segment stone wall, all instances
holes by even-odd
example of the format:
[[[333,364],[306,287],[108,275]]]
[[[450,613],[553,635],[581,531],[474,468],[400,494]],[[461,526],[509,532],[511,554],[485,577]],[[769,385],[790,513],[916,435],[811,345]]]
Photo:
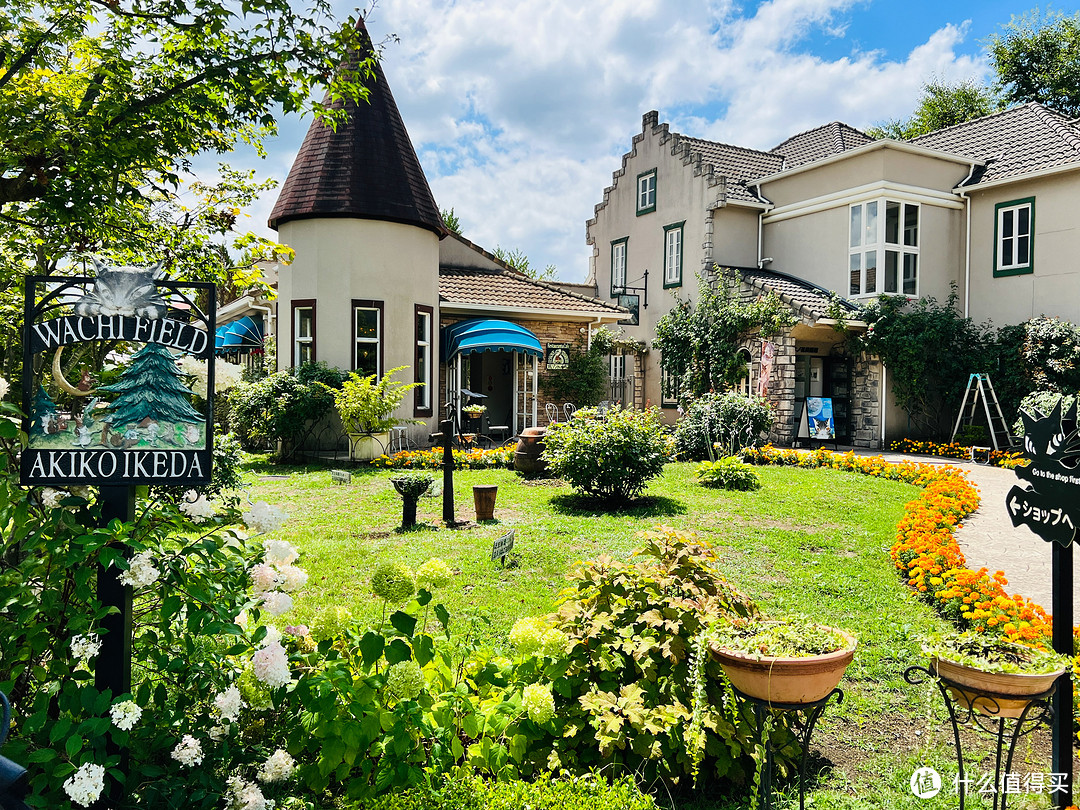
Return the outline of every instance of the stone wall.
[[[876,449],[881,449],[881,402],[880,395],[882,366],[879,359],[863,354],[854,359],[853,366],[851,409],[852,443],[857,447]]]

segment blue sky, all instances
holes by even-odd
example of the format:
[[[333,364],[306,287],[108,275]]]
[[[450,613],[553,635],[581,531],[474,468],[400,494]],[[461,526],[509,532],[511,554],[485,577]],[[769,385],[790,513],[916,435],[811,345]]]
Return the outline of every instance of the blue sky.
[[[381,0],[367,18],[375,42],[395,33],[400,41],[387,43],[382,64],[439,206],[456,210],[466,236],[486,248],[522,249],[535,267],[555,264],[562,279],[582,282],[589,267],[583,227],[641,125],[641,114],[655,108],[675,132],[765,149],[800,131],[838,119],[860,128],[909,115],[927,79],[986,81],[990,75],[984,52],[985,39],[1027,7],[998,2],[931,2],[927,0],[776,0],[741,4],[725,0],[455,0]],[[245,151],[227,159],[283,182],[310,119],[286,118],[264,161]],[[264,225],[277,192],[270,192],[248,212],[250,229],[273,235]]]

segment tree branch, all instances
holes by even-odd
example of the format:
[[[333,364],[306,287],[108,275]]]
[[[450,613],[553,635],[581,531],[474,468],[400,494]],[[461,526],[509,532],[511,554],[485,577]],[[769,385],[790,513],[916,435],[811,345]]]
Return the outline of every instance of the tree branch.
[[[56,20],[50,28],[42,32],[40,36],[22,52],[8,68],[0,79],[0,89],[9,82],[13,77],[35,57],[44,43],[47,39],[59,25],[63,17]]]

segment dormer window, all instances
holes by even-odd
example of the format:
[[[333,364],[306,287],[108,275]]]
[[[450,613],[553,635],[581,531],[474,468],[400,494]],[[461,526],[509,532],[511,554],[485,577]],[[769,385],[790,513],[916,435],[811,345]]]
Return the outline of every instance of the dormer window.
[[[657,178],[656,168],[649,171],[638,175],[637,184],[637,203],[636,212],[638,216],[656,211],[656,184]]]

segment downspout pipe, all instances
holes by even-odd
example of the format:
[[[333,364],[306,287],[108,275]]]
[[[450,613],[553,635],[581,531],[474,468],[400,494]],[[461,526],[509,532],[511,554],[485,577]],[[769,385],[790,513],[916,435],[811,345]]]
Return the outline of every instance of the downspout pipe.
[[[971,271],[971,199],[965,188],[966,183],[970,181],[976,169],[976,163],[972,162],[969,173],[958,186],[958,194],[965,202],[966,225],[965,230],[965,259],[964,282],[965,286],[964,301],[964,309],[963,313],[965,318],[970,317],[970,293]]]
[[[771,201],[764,197],[761,192],[761,187],[759,183],[754,186],[754,194],[760,201],[769,207],[760,211],[758,217],[757,240],[757,266],[760,270],[764,265],[763,247],[763,218],[765,214],[774,207]]]

